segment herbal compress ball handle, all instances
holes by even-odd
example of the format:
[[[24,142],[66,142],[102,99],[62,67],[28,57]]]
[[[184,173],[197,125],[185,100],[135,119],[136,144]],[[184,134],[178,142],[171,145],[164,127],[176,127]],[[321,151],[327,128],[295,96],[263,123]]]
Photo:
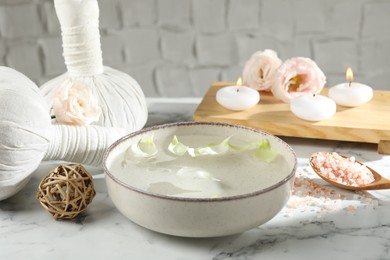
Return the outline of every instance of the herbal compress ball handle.
[[[108,146],[125,134],[124,129],[102,127],[98,126],[80,126],[52,125],[50,116],[44,99],[38,87],[30,80],[22,74],[12,69],[5,67],[0,67],[0,182],[0,200],[10,197],[19,191],[27,183],[32,172],[37,169],[42,160],[60,160],[98,166],[102,163],[103,154]]]
[[[63,54],[68,72],[58,77],[53,79],[41,86],[42,91],[49,106],[49,110],[53,105],[53,100],[56,94],[56,90],[61,86],[64,81],[70,80],[86,86],[90,88],[92,92],[97,98],[102,109],[102,115],[97,124],[103,126],[125,128],[128,132],[132,132],[141,129],[145,124],[147,120],[147,109],[145,97],[139,84],[131,77],[124,73],[109,67],[103,66],[102,51],[101,51],[99,27],[99,8],[96,0],[55,0],[55,9],[61,25],[63,48]]]
[[[99,10],[97,1],[93,0],[84,1],[80,0],[55,0],[55,9],[61,25],[61,29],[63,45],[63,54],[68,72],[71,78],[84,77],[88,77],[104,73],[99,27]]]

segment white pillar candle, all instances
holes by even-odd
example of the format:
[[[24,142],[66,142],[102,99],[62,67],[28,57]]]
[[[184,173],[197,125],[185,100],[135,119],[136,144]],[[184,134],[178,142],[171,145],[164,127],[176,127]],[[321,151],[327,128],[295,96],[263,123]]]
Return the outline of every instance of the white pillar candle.
[[[373,96],[373,92],[372,88],[366,85],[360,83],[352,82],[353,78],[353,73],[351,68],[347,68],[346,77],[349,82],[339,84],[333,87],[329,90],[328,96],[332,99],[339,105],[349,107],[354,107],[359,106],[371,100]]]
[[[240,78],[237,82],[237,85],[224,87],[218,90],[216,94],[216,99],[219,104],[227,109],[237,111],[241,111],[252,107],[256,105],[260,100],[260,95],[258,91],[249,87],[240,85]]]
[[[327,97],[315,94],[306,94],[292,99],[290,104],[290,108],[293,114],[302,119],[310,121],[318,121],[330,118],[336,113],[336,104],[334,101]]]

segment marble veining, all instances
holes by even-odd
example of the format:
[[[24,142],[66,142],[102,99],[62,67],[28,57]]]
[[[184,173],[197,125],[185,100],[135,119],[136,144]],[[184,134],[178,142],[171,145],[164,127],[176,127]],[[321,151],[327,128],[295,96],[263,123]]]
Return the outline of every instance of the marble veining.
[[[0,259],[161,259],[219,259],[341,259],[345,260],[368,259],[390,259],[390,191],[385,190],[355,193],[338,189],[330,186],[313,173],[308,163],[308,159],[312,153],[319,151],[334,151],[357,158],[386,176],[390,178],[390,156],[377,154],[375,145],[368,144],[289,138],[283,138],[297,153],[299,165],[294,192],[286,206],[280,213],[266,224],[240,234],[226,237],[200,239],[173,237],[150,231],[131,222],[116,209],[109,197],[103,179],[95,179],[97,195],[82,215],[71,221],[56,221],[41,206],[35,196],[36,189],[40,181],[50,169],[56,167],[58,163],[43,163],[33,175],[27,186],[15,196],[0,202]],[[151,125],[157,123],[190,120],[190,117],[175,113],[159,116],[155,114],[151,118],[156,121],[147,123]],[[92,174],[99,174],[102,170],[98,168],[88,168]]]

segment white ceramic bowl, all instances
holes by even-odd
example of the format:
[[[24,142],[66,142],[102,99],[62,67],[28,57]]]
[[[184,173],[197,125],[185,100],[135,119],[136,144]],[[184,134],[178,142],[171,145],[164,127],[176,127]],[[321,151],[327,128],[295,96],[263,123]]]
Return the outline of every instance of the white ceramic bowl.
[[[266,222],[276,215],[284,206],[290,196],[297,165],[296,155],[288,144],[273,135],[254,129],[241,126],[221,123],[175,123],[145,129],[126,136],[119,140],[110,147],[105,154],[104,163],[108,193],[118,210],[136,224],[158,232],[172,235],[188,237],[211,237],[229,235],[242,232],[258,226]],[[257,180],[248,182],[246,174],[253,165],[244,163],[233,166],[226,162],[216,159],[209,160],[210,165],[215,162],[217,178],[223,179],[224,174],[228,174],[238,186],[232,195],[203,197],[181,197],[151,192],[146,189],[139,188],[138,182],[143,182],[147,177],[141,177],[126,181],[116,168],[117,161],[132,144],[138,143],[142,136],[153,134],[156,142],[160,141],[168,144],[173,135],[182,136],[201,136],[209,136],[218,140],[231,136],[247,140],[257,140],[265,137],[270,141],[272,149],[279,153],[279,157],[286,163],[284,171],[273,174],[269,173],[265,170],[259,172],[259,176],[265,176]],[[249,190],[245,186],[240,184],[244,180],[253,187]]]

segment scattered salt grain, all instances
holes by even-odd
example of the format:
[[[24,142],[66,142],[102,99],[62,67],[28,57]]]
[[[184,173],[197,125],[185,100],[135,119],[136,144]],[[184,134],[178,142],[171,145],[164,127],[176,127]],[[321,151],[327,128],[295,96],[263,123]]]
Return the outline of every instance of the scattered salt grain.
[[[350,214],[354,214],[356,210],[356,207],[352,205],[348,205],[346,208],[347,213]]]
[[[356,192],[354,193],[342,191],[339,192],[334,189],[322,184],[323,181],[315,174],[309,166],[297,171],[292,194],[283,211],[283,216],[287,218],[295,216],[293,214],[308,213],[315,214],[317,219],[319,219],[332,212],[343,210],[347,215],[354,214],[359,206],[364,208],[373,209],[378,208],[378,200],[374,199],[367,192]]]

